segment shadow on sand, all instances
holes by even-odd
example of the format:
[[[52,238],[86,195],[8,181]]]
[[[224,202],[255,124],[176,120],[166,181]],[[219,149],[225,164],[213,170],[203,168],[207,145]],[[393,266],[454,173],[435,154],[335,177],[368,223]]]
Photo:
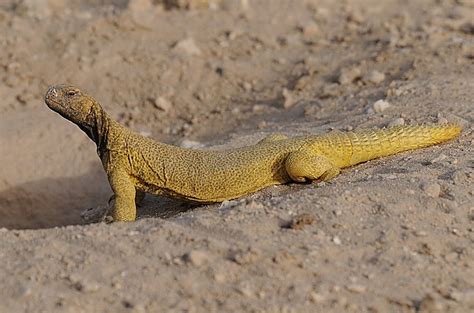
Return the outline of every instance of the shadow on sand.
[[[93,168],[87,173],[78,177],[47,178],[29,182],[9,188],[0,192],[0,228],[17,229],[30,229],[49,228],[70,225],[87,224],[81,217],[81,213],[89,208],[104,207],[112,193],[102,168]],[[194,205],[154,196],[147,195],[138,208],[138,218],[152,217],[169,218],[195,207]]]

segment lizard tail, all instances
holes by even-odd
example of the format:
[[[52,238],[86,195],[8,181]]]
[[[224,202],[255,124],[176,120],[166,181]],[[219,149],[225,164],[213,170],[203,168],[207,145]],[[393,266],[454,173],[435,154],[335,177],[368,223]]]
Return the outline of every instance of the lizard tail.
[[[350,140],[352,147],[352,154],[348,165],[353,165],[373,159],[394,154],[401,152],[420,148],[438,144],[457,137],[461,131],[461,127],[453,124],[435,125],[431,126],[427,125],[411,126],[397,126],[379,130],[365,130],[358,132],[352,132],[347,134]]]

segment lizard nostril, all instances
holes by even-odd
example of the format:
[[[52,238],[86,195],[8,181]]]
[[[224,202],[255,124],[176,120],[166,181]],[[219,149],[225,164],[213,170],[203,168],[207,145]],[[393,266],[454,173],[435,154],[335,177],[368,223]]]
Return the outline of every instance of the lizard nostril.
[[[52,86],[52,88],[51,86],[47,92],[47,95],[50,97],[57,97],[57,92],[55,88],[55,87]]]

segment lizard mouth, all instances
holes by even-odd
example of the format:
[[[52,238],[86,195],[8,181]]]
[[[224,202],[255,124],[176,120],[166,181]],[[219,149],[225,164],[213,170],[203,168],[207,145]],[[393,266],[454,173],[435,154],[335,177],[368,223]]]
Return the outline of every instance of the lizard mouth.
[[[55,109],[59,107],[60,108],[64,108],[64,106],[62,103],[62,102],[57,100],[58,96],[59,96],[58,91],[55,86],[50,86],[52,87],[49,87],[45,95],[45,101],[48,106],[49,107],[54,110]]]

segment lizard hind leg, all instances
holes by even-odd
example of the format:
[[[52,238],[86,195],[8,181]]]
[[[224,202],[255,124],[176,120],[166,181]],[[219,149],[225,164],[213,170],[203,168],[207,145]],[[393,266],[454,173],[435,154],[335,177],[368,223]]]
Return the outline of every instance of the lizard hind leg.
[[[335,166],[324,156],[312,154],[304,150],[299,150],[290,153],[285,161],[285,166],[287,173],[292,180],[296,182],[302,182],[318,180],[325,181],[332,179],[340,173],[340,169]]]

